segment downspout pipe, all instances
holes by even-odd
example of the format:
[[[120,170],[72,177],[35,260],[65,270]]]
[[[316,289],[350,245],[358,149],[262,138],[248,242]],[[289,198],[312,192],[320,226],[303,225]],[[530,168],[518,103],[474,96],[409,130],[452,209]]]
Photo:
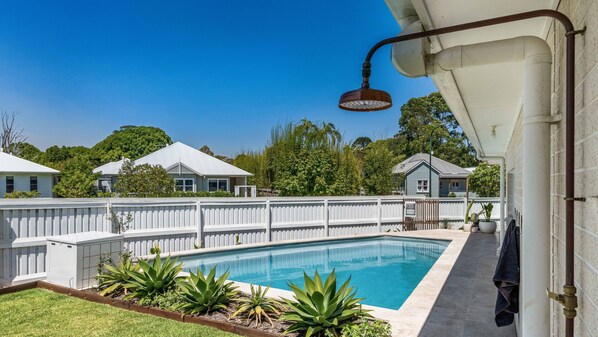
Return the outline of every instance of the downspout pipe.
[[[505,157],[501,156],[481,156],[478,152],[477,156],[478,160],[498,160],[500,164],[500,191],[499,195],[500,201],[500,212],[499,216],[500,218],[499,222],[500,230],[499,242],[499,246],[497,250],[497,256],[499,255],[501,247],[502,247],[506,230],[505,217],[505,165],[506,161]]]
[[[520,311],[521,336],[550,336],[550,306],[546,291],[550,285],[550,158],[551,75],[552,54],[548,44],[538,37],[525,36],[516,38],[448,48],[438,53],[429,56],[426,69],[429,75],[461,68],[483,65],[523,61],[524,65],[522,166],[523,170],[522,180],[523,184],[523,215],[524,223],[521,227],[521,273],[520,304],[525,309]],[[503,159],[501,163],[501,208],[503,208],[504,188]]]
[[[575,160],[575,111],[574,107],[575,101],[575,35],[584,33],[585,29],[576,31],[571,20],[564,14],[552,9],[541,9],[466,23],[445,27],[391,37],[380,41],[371,47],[364,60],[362,69],[363,83],[368,84],[371,73],[371,60],[376,51],[384,46],[396,43],[479,28],[543,17],[553,18],[563,26],[566,41],[565,94],[565,113],[566,117],[565,138],[565,203],[566,207],[565,226],[566,239],[565,248],[565,284],[563,288],[563,294],[551,294],[559,303],[563,304],[563,311],[566,323],[565,332],[565,337],[574,337],[574,319],[576,315],[577,299],[574,281],[574,201],[585,201],[584,197],[575,197]]]

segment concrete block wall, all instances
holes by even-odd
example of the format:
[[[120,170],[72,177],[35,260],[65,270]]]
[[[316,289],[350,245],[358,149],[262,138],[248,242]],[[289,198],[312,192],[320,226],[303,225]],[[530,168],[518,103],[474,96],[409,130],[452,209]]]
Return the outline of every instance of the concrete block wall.
[[[575,327],[577,337],[598,337],[598,249],[598,169],[598,0],[562,0],[559,4],[558,10],[570,17],[576,29],[587,26],[586,35],[576,37],[575,108],[576,113],[575,180],[576,196],[583,196],[587,198],[587,202],[575,204],[575,283],[578,289],[579,307]],[[551,231],[552,235],[552,260],[551,265],[553,277],[552,284],[553,289],[561,291],[565,278],[565,203],[563,199],[565,190],[565,120],[552,127],[551,141],[552,149],[551,205],[552,209]],[[564,31],[559,24],[553,23],[548,35],[547,39],[553,50],[553,114],[565,112],[565,44]],[[564,321],[561,305],[552,302],[552,336],[564,336]]]

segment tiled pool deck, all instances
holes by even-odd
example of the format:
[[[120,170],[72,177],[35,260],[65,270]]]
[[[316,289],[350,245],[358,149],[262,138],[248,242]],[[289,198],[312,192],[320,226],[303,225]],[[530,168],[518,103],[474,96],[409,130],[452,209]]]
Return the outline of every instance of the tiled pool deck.
[[[423,337],[445,336],[470,336],[499,337],[516,336],[515,326],[497,328],[494,322],[494,305],[496,298],[496,289],[491,281],[494,273],[495,266],[497,261],[496,252],[498,236],[485,234],[471,234],[448,277],[419,335]]]

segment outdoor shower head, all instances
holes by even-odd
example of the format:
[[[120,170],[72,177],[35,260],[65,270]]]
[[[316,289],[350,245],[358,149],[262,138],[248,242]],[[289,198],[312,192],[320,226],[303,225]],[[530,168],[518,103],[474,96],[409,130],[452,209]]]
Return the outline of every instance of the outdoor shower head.
[[[368,112],[371,111],[377,111],[387,109],[392,106],[392,100],[390,94],[384,91],[362,87],[362,88],[344,93],[341,97],[339,103],[339,107],[344,110]]]
[[[344,93],[340,98],[339,103],[339,108],[351,111],[359,111],[363,112],[376,111],[387,109],[392,106],[392,97],[386,92],[381,90],[371,89],[369,85],[369,77],[371,73],[371,66],[369,61],[364,62],[362,71],[363,79],[362,85],[360,89],[355,90]]]

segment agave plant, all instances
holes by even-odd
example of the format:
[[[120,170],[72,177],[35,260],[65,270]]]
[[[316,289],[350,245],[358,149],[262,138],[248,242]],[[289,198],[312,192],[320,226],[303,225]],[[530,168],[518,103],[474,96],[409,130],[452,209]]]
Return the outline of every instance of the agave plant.
[[[304,271],[304,280],[305,284],[303,289],[291,282],[289,286],[293,292],[295,300],[285,299],[287,310],[280,319],[292,323],[285,333],[304,331],[306,337],[327,333],[336,336],[338,331],[345,324],[350,323],[357,318],[370,315],[362,309],[359,302],[364,299],[355,297],[356,291],[349,285],[351,277],[337,289],[336,277],[334,269],[323,284],[317,270],[312,280]]]
[[[251,285],[251,298],[242,298],[237,301],[241,303],[238,309],[231,317],[235,317],[240,314],[245,315],[250,322],[254,320],[256,328],[260,324],[261,324],[264,318],[273,326],[274,324],[268,314],[274,314],[279,315],[280,311],[281,303],[274,299],[266,297],[266,295],[270,288],[269,286],[263,290],[261,286],[259,286],[255,289],[254,285]]]
[[[195,275],[192,271],[185,281],[179,282],[182,298],[184,303],[178,308],[186,313],[191,314],[208,313],[213,310],[224,309],[233,296],[237,295],[237,291],[232,282],[227,282],[229,271],[226,272],[216,279],[216,266],[209,271],[208,275],[204,275],[199,269]]]
[[[98,283],[98,287],[101,291],[98,293],[103,296],[104,296],[123,290],[124,284],[128,283],[131,278],[131,273],[139,271],[139,266],[131,261],[132,260],[126,256],[121,256],[118,266],[114,266],[110,264],[104,264],[101,269],[101,271],[97,277]]]
[[[175,285],[176,281],[179,277],[178,275],[182,269],[182,263],[177,263],[177,259],[172,259],[169,255],[163,262],[158,253],[152,263],[142,260],[138,260],[139,270],[129,272],[130,276],[129,281],[123,285],[125,289],[130,289],[131,293],[125,296],[125,299],[135,298],[142,299],[151,299],[156,295],[164,293]]]

